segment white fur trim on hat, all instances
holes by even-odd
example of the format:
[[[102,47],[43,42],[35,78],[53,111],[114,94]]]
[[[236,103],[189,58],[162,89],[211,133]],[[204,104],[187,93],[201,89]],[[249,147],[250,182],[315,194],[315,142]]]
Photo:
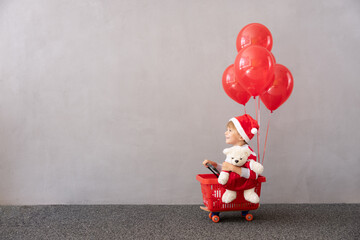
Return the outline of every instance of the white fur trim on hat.
[[[250,141],[249,137],[247,135],[241,125],[239,121],[235,118],[231,118],[229,121],[233,122],[236,128],[239,133],[244,139],[248,144]]]
[[[251,133],[255,135],[257,133],[257,129],[256,128],[252,128],[251,131]]]

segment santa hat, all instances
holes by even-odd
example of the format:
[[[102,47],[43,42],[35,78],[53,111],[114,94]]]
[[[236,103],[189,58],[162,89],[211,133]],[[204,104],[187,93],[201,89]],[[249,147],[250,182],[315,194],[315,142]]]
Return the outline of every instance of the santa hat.
[[[250,115],[246,114],[244,114],[244,115],[232,118],[229,121],[233,122],[239,134],[243,137],[246,142],[249,142],[257,132],[259,128],[259,126],[256,120],[253,119]]]

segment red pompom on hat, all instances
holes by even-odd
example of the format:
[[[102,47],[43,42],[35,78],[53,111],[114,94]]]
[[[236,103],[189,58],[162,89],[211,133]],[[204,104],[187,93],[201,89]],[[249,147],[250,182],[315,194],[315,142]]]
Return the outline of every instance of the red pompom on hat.
[[[259,128],[259,126],[256,120],[253,119],[250,115],[246,114],[244,114],[244,115],[232,118],[229,121],[233,122],[239,134],[243,137],[246,142],[249,142],[257,132]]]

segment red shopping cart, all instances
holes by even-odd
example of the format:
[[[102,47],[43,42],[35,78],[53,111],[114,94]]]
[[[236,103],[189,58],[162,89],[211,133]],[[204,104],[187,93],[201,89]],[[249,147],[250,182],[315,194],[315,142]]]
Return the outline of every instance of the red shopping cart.
[[[256,204],[246,201],[243,196],[243,192],[241,191],[237,194],[237,198],[232,202],[227,204],[222,202],[221,198],[226,189],[222,185],[218,183],[217,176],[212,174],[199,174],[195,177],[201,184],[201,188],[203,196],[203,201],[206,207],[200,207],[201,209],[210,212],[209,217],[215,223],[220,221],[220,212],[231,211],[241,211],[241,216],[245,217],[246,220],[249,221],[253,220],[253,215],[248,212],[251,210],[255,210],[259,208],[259,203]],[[266,178],[263,176],[258,176],[258,182],[255,188],[255,191],[260,197],[261,185],[262,182],[266,182]]]

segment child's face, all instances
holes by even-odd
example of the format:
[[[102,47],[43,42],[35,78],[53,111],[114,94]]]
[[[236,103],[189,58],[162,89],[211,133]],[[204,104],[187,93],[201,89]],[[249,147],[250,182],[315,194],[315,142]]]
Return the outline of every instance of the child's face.
[[[227,129],[225,133],[225,138],[226,144],[236,145],[240,145],[244,140],[240,135],[235,128],[229,127],[227,127]]]

